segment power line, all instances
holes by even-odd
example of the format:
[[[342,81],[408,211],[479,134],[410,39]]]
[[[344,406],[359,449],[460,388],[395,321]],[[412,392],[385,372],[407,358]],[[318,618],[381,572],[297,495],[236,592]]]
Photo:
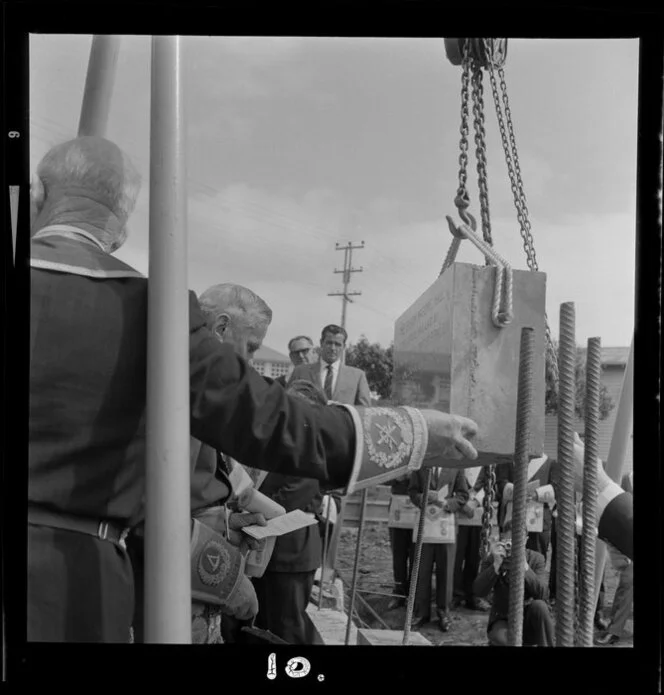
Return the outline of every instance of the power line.
[[[346,311],[347,303],[352,302],[351,296],[361,295],[361,292],[348,292],[348,285],[350,282],[352,272],[363,272],[363,267],[356,269],[352,268],[352,251],[355,249],[364,249],[364,241],[358,246],[353,246],[352,242],[348,242],[346,246],[341,246],[337,241],[336,246],[337,251],[344,250],[344,266],[343,270],[334,269],[334,273],[343,273],[343,292],[336,292],[328,293],[328,296],[342,296],[342,308],[341,327],[345,329]]]

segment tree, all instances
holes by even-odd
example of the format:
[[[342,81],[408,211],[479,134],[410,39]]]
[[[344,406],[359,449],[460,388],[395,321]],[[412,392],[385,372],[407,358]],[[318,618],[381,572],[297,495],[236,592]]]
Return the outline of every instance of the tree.
[[[391,395],[393,367],[393,344],[384,349],[379,343],[370,343],[363,334],[356,344],[349,344],[346,351],[345,362],[348,366],[352,366],[361,369],[365,372],[369,386],[372,392],[377,393],[381,399],[389,399]]]
[[[584,419],[585,413],[586,365],[586,348],[577,347],[576,352],[575,377],[575,414],[579,419]],[[546,381],[545,410],[547,414],[558,414],[558,390],[547,367],[546,372]],[[600,396],[599,415],[600,419],[605,419],[614,408],[615,404],[605,385],[600,383]],[[555,344],[556,354],[559,347]]]

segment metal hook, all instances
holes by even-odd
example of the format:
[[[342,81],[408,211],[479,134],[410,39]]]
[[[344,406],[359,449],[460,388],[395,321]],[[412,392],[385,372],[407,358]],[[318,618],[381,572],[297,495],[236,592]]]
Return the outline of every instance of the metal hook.
[[[474,233],[477,229],[477,222],[473,215],[465,210],[460,208],[459,211],[459,215],[463,221],[463,224],[457,225],[454,222],[451,216],[446,216],[446,217],[450,230],[454,237],[462,239],[466,237],[462,230],[464,226],[469,227]]]

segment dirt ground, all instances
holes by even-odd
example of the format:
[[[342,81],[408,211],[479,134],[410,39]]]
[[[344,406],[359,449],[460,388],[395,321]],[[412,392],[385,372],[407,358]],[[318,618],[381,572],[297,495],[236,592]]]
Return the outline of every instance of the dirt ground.
[[[359,565],[356,606],[360,620],[370,629],[403,629],[406,611],[405,607],[388,611],[387,606],[393,586],[392,560],[387,523],[372,523],[365,526]],[[449,632],[444,633],[439,630],[437,621],[427,624],[418,631],[435,645],[487,646],[486,629],[488,614],[467,610],[464,606],[451,611],[452,626]],[[348,611],[357,537],[357,528],[345,528],[341,534],[337,557],[337,569],[346,589],[344,608]],[[608,565],[605,577],[606,593],[604,615],[608,616],[618,582],[617,573]],[[620,647],[633,646],[633,623],[631,619],[627,622],[625,637],[615,646]]]

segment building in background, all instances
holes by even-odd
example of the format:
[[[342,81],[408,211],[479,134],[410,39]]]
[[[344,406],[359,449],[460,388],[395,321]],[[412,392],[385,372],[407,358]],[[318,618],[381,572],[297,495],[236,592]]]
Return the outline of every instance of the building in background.
[[[289,374],[292,366],[289,357],[278,352],[267,346],[262,346],[254,355],[251,363],[258,373],[273,379],[286,374]]]
[[[605,385],[615,405],[606,419],[600,420],[598,429],[599,437],[598,447],[599,457],[604,460],[608,457],[617,409],[629,352],[629,347],[607,347],[601,349],[602,359],[601,383]],[[556,415],[545,415],[545,436],[544,451],[549,457],[557,458],[557,450],[558,419]],[[623,470],[626,474],[632,470],[633,460],[633,448],[629,446]],[[583,434],[585,429],[583,420],[576,418],[574,426],[577,432]]]

